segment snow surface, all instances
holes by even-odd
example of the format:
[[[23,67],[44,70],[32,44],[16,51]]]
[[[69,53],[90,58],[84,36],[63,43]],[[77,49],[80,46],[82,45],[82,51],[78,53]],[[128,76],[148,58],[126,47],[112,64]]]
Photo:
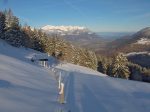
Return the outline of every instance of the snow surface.
[[[146,38],[142,37],[144,38],[142,38],[135,43],[136,44],[149,45],[150,45],[150,39]]]
[[[79,112],[150,112],[150,87],[149,83],[145,83],[141,82],[124,80],[122,79],[112,78],[100,73],[90,69],[83,67],[71,64],[65,63],[67,64],[60,64],[56,66],[52,66],[51,68],[45,68],[38,65],[30,61],[31,57],[35,55],[40,53],[30,49],[20,48],[15,48],[8,45],[0,40],[0,112],[62,112]],[[65,85],[65,98],[66,104],[58,104],[58,83],[56,79],[60,72],[62,75],[62,81]],[[52,64],[56,61],[51,61]]]
[[[52,34],[68,35],[79,35],[81,33],[85,33],[85,32],[90,34],[91,33],[87,28],[79,26],[57,26],[47,25],[41,28],[41,29],[47,33]]]
[[[146,54],[150,56],[150,52],[146,51],[144,52],[131,52],[124,55],[127,56],[131,56],[143,54]]]
[[[75,26],[57,26],[47,25],[41,28],[44,30],[49,30],[47,31],[52,30],[58,30],[58,29],[63,31],[67,31],[78,30],[85,30],[86,28],[85,27]]]

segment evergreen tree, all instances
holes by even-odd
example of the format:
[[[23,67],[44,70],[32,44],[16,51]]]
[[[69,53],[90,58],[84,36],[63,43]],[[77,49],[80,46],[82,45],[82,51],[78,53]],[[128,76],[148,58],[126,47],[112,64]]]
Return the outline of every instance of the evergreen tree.
[[[108,62],[110,61],[105,57],[99,56],[98,57],[98,66],[97,70],[100,71],[100,72],[108,75],[107,72],[108,72],[108,68],[109,64],[112,64]]]
[[[19,24],[19,20],[16,16],[12,16],[11,22],[10,23],[10,27],[15,30],[19,30],[20,26]]]
[[[7,28],[11,27],[12,21],[13,23],[13,17],[14,19],[13,13],[11,9],[7,10],[9,11],[5,10],[4,12],[6,19],[5,23],[6,21],[6,28]]]
[[[128,61],[126,57],[122,55],[124,54],[120,53],[119,55],[115,57],[112,67],[112,73],[114,74],[111,74],[115,77],[119,78],[123,78],[128,79],[129,75],[130,71],[129,73],[129,67],[128,69],[127,63]]]
[[[19,25],[19,19],[18,18],[14,16],[13,18],[13,22],[12,20],[11,23],[9,27],[8,27],[6,32],[5,33],[5,40],[10,44],[16,47],[20,47],[21,46],[23,42],[23,37],[24,39],[23,34]]]
[[[128,63],[128,66],[130,71],[130,75],[129,79],[138,81],[142,81],[142,74],[143,70],[142,67],[136,64],[130,63]]]
[[[0,38],[4,39],[5,26],[5,16],[2,11],[1,13],[0,11]]]

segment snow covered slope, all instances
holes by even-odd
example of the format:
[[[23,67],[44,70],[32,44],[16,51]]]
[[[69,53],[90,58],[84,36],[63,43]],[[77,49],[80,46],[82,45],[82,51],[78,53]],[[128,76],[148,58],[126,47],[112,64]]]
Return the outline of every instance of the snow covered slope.
[[[150,105],[149,107],[150,101],[150,84],[146,83],[139,82],[113,78],[107,76],[99,73],[93,72],[91,70],[87,69],[74,65],[68,64],[68,68],[67,65],[63,65],[58,67],[66,70],[71,71],[67,77],[67,78],[64,76],[66,80],[64,82],[66,85],[66,99],[67,103],[66,104],[66,108],[72,112],[149,112],[150,110]],[[66,74],[65,71],[64,74]]]
[[[31,61],[26,58],[34,53],[38,53],[31,50],[26,50],[22,48],[20,49],[11,47],[4,43],[0,43],[0,112],[50,112],[50,111],[54,112],[57,107],[56,99],[57,97],[57,93],[56,82],[53,77],[53,73],[51,73],[43,68],[30,63],[30,62]]]
[[[30,49],[26,50],[25,48],[15,48],[8,45],[0,40],[0,112],[60,112],[61,110],[64,112],[125,112],[150,112],[150,87],[149,83],[145,83],[112,78],[100,73],[90,69],[83,67],[71,64],[64,64],[56,66],[52,69],[53,68],[45,68],[30,62],[30,58],[35,54],[40,54],[35,51]],[[65,96],[66,104],[58,104],[58,85],[55,76],[61,73],[62,75],[62,81],[65,85]]]

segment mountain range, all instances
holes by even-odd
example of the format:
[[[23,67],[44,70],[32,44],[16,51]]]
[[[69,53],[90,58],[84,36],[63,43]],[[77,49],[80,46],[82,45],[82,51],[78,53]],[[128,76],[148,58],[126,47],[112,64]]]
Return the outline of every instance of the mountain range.
[[[96,33],[91,31],[87,28],[86,27],[74,26],[55,26],[47,25],[41,28],[42,30],[43,31],[50,35],[58,35],[67,41],[68,41],[74,45],[85,48],[92,49],[92,50],[94,49],[98,49],[104,46],[104,42],[105,43],[109,40],[104,38],[103,38],[99,35]]]
[[[84,33],[88,33],[89,34],[92,32],[88,31],[90,30],[84,27],[76,26],[57,26],[47,25],[41,28],[41,29],[47,33],[50,34],[66,35],[78,35]]]
[[[53,35],[51,34],[56,34],[60,36],[64,39],[68,41],[77,46],[83,47],[84,48],[89,49],[101,54],[105,54],[109,55],[113,54],[117,52],[122,52],[126,53],[135,52],[150,51],[150,27],[145,28],[137,32],[138,33],[130,32],[110,33],[106,32],[96,33],[91,31],[87,28],[86,27],[74,26],[54,26],[48,25],[41,28],[41,29],[48,34]]]

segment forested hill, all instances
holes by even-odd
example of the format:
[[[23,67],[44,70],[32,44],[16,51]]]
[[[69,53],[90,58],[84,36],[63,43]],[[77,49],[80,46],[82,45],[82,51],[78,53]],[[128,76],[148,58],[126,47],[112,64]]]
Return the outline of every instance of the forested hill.
[[[96,69],[97,65],[97,61],[95,53],[87,50],[85,49],[78,48],[74,46],[68,42],[65,41],[61,38],[56,35],[51,36],[47,34],[46,34],[40,29],[33,29],[29,26],[27,25],[21,26],[19,22],[19,18],[13,15],[13,12],[9,9],[8,11],[6,10],[2,12],[1,10],[0,15],[0,38],[4,40],[11,45],[17,47],[24,46],[24,47],[33,49],[38,51],[47,53],[50,55],[52,55],[60,59],[61,60],[66,61],[71,63],[80,65],[94,69]]]

